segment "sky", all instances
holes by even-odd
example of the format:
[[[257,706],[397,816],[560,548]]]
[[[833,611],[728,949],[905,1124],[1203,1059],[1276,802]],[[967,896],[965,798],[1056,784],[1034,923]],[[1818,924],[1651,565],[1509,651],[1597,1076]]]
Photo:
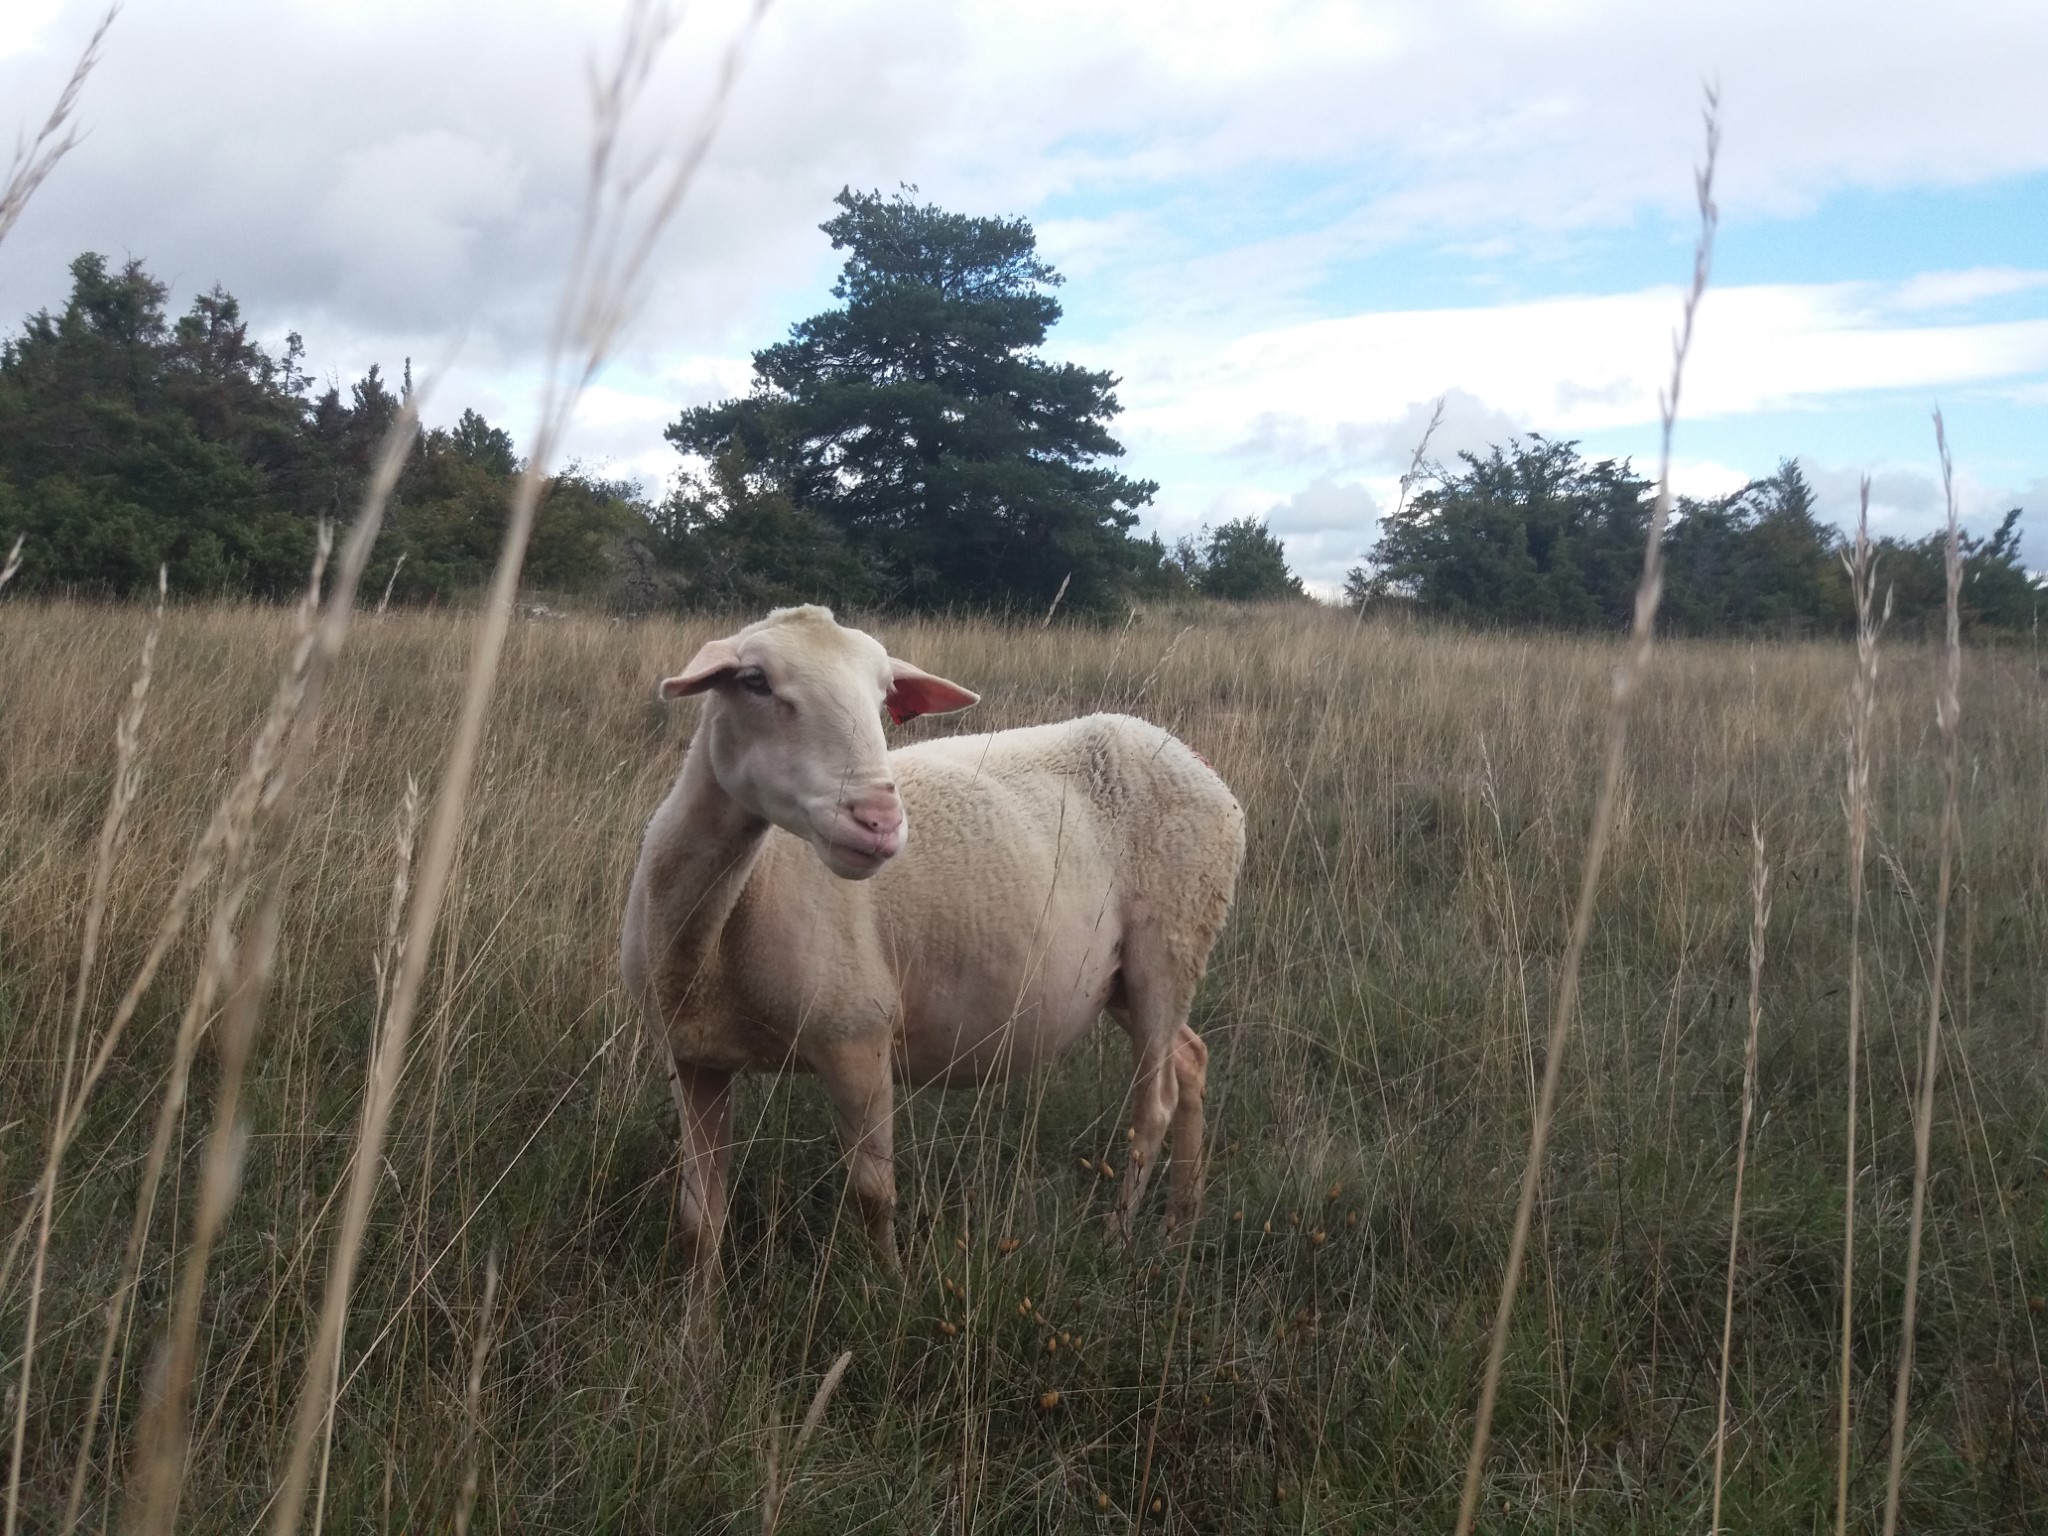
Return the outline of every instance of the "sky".
[[[915,188],[948,210],[1028,218],[1066,283],[1046,355],[1117,373],[1124,471],[1160,483],[1146,523],[1170,539],[1248,512],[1266,518],[1311,589],[1328,596],[1369,552],[1436,400],[1445,402],[1432,459],[1540,432],[1656,472],[1659,404],[1693,249],[1703,87],[1720,95],[1719,236],[1676,431],[1673,481],[1680,493],[1719,494],[1796,457],[1830,518],[1851,520],[1866,475],[1878,531],[1916,537],[1940,525],[1942,499],[1931,412],[1944,412],[1965,524],[1980,531],[2021,505],[2027,563],[2048,570],[2048,360],[2048,8],[2034,0],[1742,0],[1126,1],[776,0],[754,37],[700,175],[659,247],[619,353],[587,395],[567,451],[657,491],[679,466],[661,431],[683,408],[745,391],[752,353],[826,305],[839,262],[819,229],[839,188]],[[84,134],[0,249],[0,328],[63,300],[80,251],[142,259],[182,307],[219,283],[272,343],[298,330],[315,373],[347,383],[372,363],[434,376],[430,422],[474,407],[527,442],[586,170],[590,64],[614,51],[624,6],[548,0],[128,0],[79,110]],[[695,131],[744,0],[708,0],[684,13],[631,132],[632,155],[650,165]],[[39,123],[103,6],[9,0],[0,9],[0,127]]]

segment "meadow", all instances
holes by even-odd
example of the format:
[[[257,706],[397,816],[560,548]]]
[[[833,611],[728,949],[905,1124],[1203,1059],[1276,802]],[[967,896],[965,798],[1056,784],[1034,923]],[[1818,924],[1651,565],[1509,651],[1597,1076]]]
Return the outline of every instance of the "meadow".
[[[1208,1204],[1197,1224],[1127,1244],[1108,1231],[1129,1056],[1107,1021],[1050,1073],[995,1089],[909,1096],[897,1129],[907,1282],[888,1284],[858,1238],[824,1097],[805,1079],[745,1082],[722,1308],[704,1315],[671,1240],[675,1112],[616,972],[618,917],[641,826],[679,764],[696,708],[658,703],[653,684],[729,619],[520,621],[512,633],[370,1211],[315,1500],[326,1528],[564,1531],[1442,1531],[1454,1518],[1595,795],[1619,640],[1441,632],[1299,605],[1148,610],[1120,626],[874,619],[893,652],[980,691],[979,707],[894,734],[984,730],[1116,708],[1166,724],[1212,761],[1248,810],[1248,864],[1192,1020],[1212,1046]],[[88,1051],[144,960],[191,851],[240,770],[295,640],[287,609],[174,605],[162,621],[95,963],[76,997],[96,856],[148,610],[0,598],[0,1239],[23,1234],[0,1281],[0,1424],[22,1417],[21,1530],[122,1526],[149,1466],[137,1448],[181,1299],[197,1297],[180,1524],[223,1533],[263,1526],[289,1443],[377,1030],[409,774],[430,803],[462,692],[472,621],[460,613],[364,614],[334,674],[288,842],[277,972],[242,1071],[223,1069],[221,1000],[210,1002],[102,1392],[94,1387],[184,1011],[205,963],[209,882],[84,1108],[43,1240],[36,1200],[77,1005]],[[1750,989],[1753,829],[1770,869],[1754,1105],[1735,1278],[1723,1526],[1744,1531],[1834,1528],[1851,933],[1843,748],[1855,651],[1844,643],[1660,643],[1637,712],[1493,1428],[1480,1530],[1706,1531]],[[1975,649],[1964,655],[1957,872],[1942,976],[1930,960],[1942,794],[1934,649],[1887,641],[1878,685],[1864,914],[1849,1529],[1874,1529],[1883,1498],[1914,1154],[1911,1111],[1932,984],[1946,987],[1901,1518],[1915,1532],[2048,1527],[2048,912],[2048,696],[2032,649]],[[224,1094],[240,1181],[213,1237],[202,1172]],[[25,1401],[21,1350],[37,1289],[36,1351]]]

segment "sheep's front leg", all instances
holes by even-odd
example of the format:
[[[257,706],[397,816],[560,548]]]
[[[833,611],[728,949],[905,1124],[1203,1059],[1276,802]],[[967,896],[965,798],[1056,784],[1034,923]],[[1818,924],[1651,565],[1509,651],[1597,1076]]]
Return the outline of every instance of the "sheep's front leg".
[[[728,1128],[732,1073],[680,1064],[670,1059],[670,1079],[681,1125],[681,1174],[678,1211],[688,1259],[694,1273],[707,1288],[715,1286],[719,1275],[719,1253],[727,1211],[726,1189],[731,1150]]]
[[[893,1150],[893,1085],[887,1041],[873,1042],[855,1040],[817,1048],[807,1052],[808,1062],[830,1095],[849,1163],[849,1184],[880,1262],[891,1276],[901,1275],[894,1235],[895,1189]]]

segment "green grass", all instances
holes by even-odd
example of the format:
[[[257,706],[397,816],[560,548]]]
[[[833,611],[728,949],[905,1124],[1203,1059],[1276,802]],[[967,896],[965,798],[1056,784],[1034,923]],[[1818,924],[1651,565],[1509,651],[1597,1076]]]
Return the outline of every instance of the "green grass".
[[[822,1095],[806,1080],[746,1084],[722,1316],[694,1314],[671,1233],[674,1110],[620,991],[612,949],[637,832],[676,767],[694,711],[654,704],[651,683],[704,636],[705,624],[532,623],[515,633],[390,1141],[347,1332],[324,1518],[329,1530],[447,1525],[461,1485],[465,1387],[489,1254],[504,1266],[480,1402],[478,1526],[527,1531],[758,1530],[772,1425],[791,1435],[837,1354],[854,1360],[790,1481],[783,1532],[1130,1529],[1222,1531],[1447,1529],[1453,1520],[1592,798],[1612,648],[1599,642],[1432,634],[1286,610],[1148,615],[1126,633],[937,622],[876,625],[897,652],[982,691],[985,704],[941,729],[984,729],[1121,706],[1167,723],[1217,764],[1249,811],[1249,862],[1193,1022],[1211,1043],[1211,1182],[1200,1223],[1126,1248],[1103,1225],[1113,1189],[1079,1160],[1120,1156],[1128,1053],[1107,1025],[1047,1074],[997,1090],[911,1096],[898,1129],[907,1285],[884,1284],[857,1236]],[[1482,1530],[1704,1531],[1746,1011],[1751,815],[1773,866],[1757,1108],[1737,1280],[1725,1524],[1737,1531],[1832,1528],[1848,912],[1842,808],[1846,646],[1664,647],[1639,715],[1496,1419]],[[456,617],[392,615],[351,644],[294,840],[281,970],[243,1096],[249,1139],[239,1196],[208,1273],[184,1525],[249,1530],[280,1473],[363,1088],[397,799],[409,770],[429,793],[459,696],[466,633]],[[2033,1531],[2048,1523],[2048,1397],[2035,1301],[2048,1292],[2047,706],[2030,653],[1965,658],[1963,820],[1903,1511],[1911,1531]],[[47,1141],[67,991],[142,613],[17,601],[0,608],[0,1217],[22,1221]],[[1931,652],[1885,654],[1866,927],[1869,995],[1858,1229],[1852,1530],[1881,1507],[1913,1156],[1909,1106],[1924,1018],[1939,792]],[[146,1000],[63,1168],[26,1428],[24,1528],[58,1523],[176,1021],[200,958],[189,933]],[[227,607],[170,614],[143,734],[144,776],[87,1020],[102,1025],[263,708],[290,639],[284,615]],[[188,1233],[216,1075],[203,1048],[88,1478],[88,1523],[119,1523],[136,1422]],[[0,1396],[16,1382],[28,1286],[19,1268],[0,1297]]]

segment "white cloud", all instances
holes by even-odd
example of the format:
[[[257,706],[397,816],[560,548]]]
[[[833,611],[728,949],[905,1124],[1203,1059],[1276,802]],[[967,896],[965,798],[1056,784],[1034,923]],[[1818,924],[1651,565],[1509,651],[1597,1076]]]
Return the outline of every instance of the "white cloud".
[[[1217,517],[1293,506],[1317,484],[1365,486],[1384,507],[1436,397],[1449,402],[1431,457],[1447,461],[1529,429],[1574,436],[1654,421],[1678,296],[1668,288],[1379,313],[1329,295],[1330,275],[1377,253],[1457,248],[1514,293],[1531,256],[1687,218],[1700,80],[1719,78],[1726,110],[1720,199],[1728,228],[1809,208],[1842,189],[1961,188],[2048,170],[2048,99],[2035,78],[2048,48],[2048,7],[2021,0],[1939,9],[1903,0],[1743,0],[1683,8],[1616,0],[1146,0],[1107,8],[1081,0],[851,0],[771,12],[698,186],[654,266],[647,302],[572,448],[660,479],[673,459],[658,431],[681,407],[746,387],[745,354],[821,303],[838,259],[815,231],[838,187],[912,183],[947,207],[1035,216],[1048,254],[1116,317],[1081,350],[1122,375],[1129,468],[1165,479],[1159,522],[1171,533]],[[84,248],[143,257],[180,297],[221,281],[267,334],[302,329],[322,370],[455,356],[438,398],[449,414],[469,403],[522,433],[575,218],[587,133],[581,61],[609,43],[616,17],[571,0],[314,3],[310,0],[184,0],[122,14],[82,106],[87,133],[0,253],[0,324],[63,297],[65,264]],[[1977,267],[1894,283],[1750,284],[1711,292],[1685,406],[1694,419],[1812,406],[1848,391],[1986,384],[2025,400],[2047,388],[2048,322],[2008,314],[2048,273]],[[0,19],[0,98],[36,115],[60,87],[101,0],[11,0]],[[743,0],[711,0],[662,66],[633,155],[687,131]],[[1342,529],[1288,534],[1303,560]],[[1723,484],[1737,469],[1700,465],[1692,485]]]
[[[1892,308],[1906,312],[1965,307],[1990,299],[2035,291],[2048,285],[2048,272],[2001,268],[1976,268],[1963,271],[1926,273],[1901,283],[1891,295]]]
[[[2048,9],[2016,2],[1937,13],[1916,4],[1537,5],[1153,0],[1125,6],[855,0],[827,8],[771,12],[684,228],[666,251],[650,309],[662,350],[730,345],[832,267],[813,230],[838,185],[915,181],[938,200],[996,211],[1036,210],[1050,194],[1086,191],[1113,211],[1128,191],[1178,188],[1210,221],[1249,175],[1312,170],[1328,213],[1308,234],[1229,233],[1194,253],[1213,265],[1175,299],[1240,310],[1292,303],[1333,259],[1421,234],[1499,242],[1510,253],[1541,230],[1617,227],[1648,209],[1684,213],[1698,80],[1718,74],[1728,107],[1722,202],[1730,214],[1803,206],[1841,186],[1962,185],[2048,167],[2048,104],[2032,76],[2048,45]],[[388,331],[422,264],[467,297],[471,331],[523,349],[538,344],[565,247],[586,142],[580,61],[609,38],[610,20],[568,0],[405,6],[193,0],[121,16],[83,108],[91,134],[33,209],[0,271],[0,315],[61,289],[61,263],[86,246],[138,252],[196,285],[223,279],[260,309],[317,307],[349,330]],[[38,104],[55,93],[99,2],[46,5],[0,29],[0,100]],[[724,0],[693,15],[653,94],[674,133],[687,124],[739,5]],[[1077,272],[1137,249],[1136,216],[1108,212],[1047,231]],[[470,183],[447,153],[433,176],[409,155],[389,182],[374,174],[380,145],[475,145]],[[361,218],[366,202],[389,219],[389,234],[365,240]]]
[[[1312,482],[1292,497],[1270,509],[1265,516],[1268,527],[1277,534],[1306,535],[1340,532],[1359,537],[1368,535],[1379,517],[1378,502],[1368,487],[1356,482],[1343,483],[1324,478]]]
[[[52,28],[65,6],[65,0],[11,0],[6,12],[0,12],[0,60],[33,50]]]
[[[1705,500],[1728,495],[1740,490],[1756,477],[1748,472],[1709,460],[1680,460],[1674,457],[1671,473],[1671,485],[1674,496],[1689,497]]]
[[[377,312],[389,324],[412,322],[431,334],[470,307],[466,279],[502,236],[518,211],[523,173],[510,152],[440,128],[386,137],[347,155],[313,213],[312,226],[338,258],[337,302]]]
[[[1941,483],[1936,473],[1908,468],[1885,468],[1870,475],[1870,516],[1873,533],[1908,539],[1921,539],[1945,527],[1946,509]],[[1963,465],[1956,470],[1955,487],[1959,520],[1967,532],[1979,535],[1990,532],[2007,510],[2017,506],[2036,512],[2048,511],[2048,477],[2040,477],[2018,487],[1988,483]],[[1827,464],[1801,457],[1800,468],[1814,490],[1817,513],[1842,528],[1852,528],[1856,520],[1864,471],[1854,467]],[[2033,568],[2048,569],[2048,549],[2022,544]]]
[[[1134,438],[1191,444],[1234,441],[1247,456],[1348,464],[1385,463],[1400,456],[1404,435],[1417,432],[1418,400],[1441,394],[1456,398],[1473,442],[1497,442],[1516,429],[1566,436],[1654,422],[1670,365],[1670,328],[1681,304],[1676,290],[1659,288],[1630,293],[1482,307],[1359,314],[1252,333],[1216,351],[1161,343],[1125,376],[1126,428]],[[1992,382],[2048,370],[2048,320],[1922,325],[1900,323],[1896,285],[1753,285],[1711,291],[1688,370],[1684,401],[1689,419],[1712,418],[1794,406],[1850,391]],[[1465,444],[1447,439],[1432,448],[1442,458]]]

